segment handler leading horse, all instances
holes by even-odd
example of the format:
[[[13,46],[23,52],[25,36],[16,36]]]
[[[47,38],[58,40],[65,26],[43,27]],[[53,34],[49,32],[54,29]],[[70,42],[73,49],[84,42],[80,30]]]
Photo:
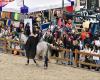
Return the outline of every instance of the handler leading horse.
[[[37,34],[35,29],[33,29],[33,33],[29,36],[28,40],[26,41],[26,44],[25,43],[26,57],[27,57],[27,64],[26,65],[28,65],[29,64],[29,59],[31,58],[31,59],[33,59],[33,60],[36,63],[36,65],[38,65],[35,59],[35,57],[41,54],[43,58],[46,60],[44,61],[44,66],[46,68],[48,67],[48,57],[49,55],[48,55],[48,52],[49,52],[48,45],[50,44],[44,41],[40,41],[40,38],[37,33]],[[40,42],[39,41],[40,41]]]

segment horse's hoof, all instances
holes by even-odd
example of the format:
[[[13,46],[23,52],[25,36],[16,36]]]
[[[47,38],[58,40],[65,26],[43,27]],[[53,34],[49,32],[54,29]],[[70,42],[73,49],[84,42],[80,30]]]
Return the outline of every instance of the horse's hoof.
[[[24,65],[28,65],[30,64],[26,64]]]
[[[45,67],[43,68],[46,70],[49,68]]]
[[[58,64],[58,62],[55,62],[55,64]]]
[[[48,63],[51,63],[51,61],[48,61]]]
[[[36,64],[37,67],[39,67],[39,64]]]

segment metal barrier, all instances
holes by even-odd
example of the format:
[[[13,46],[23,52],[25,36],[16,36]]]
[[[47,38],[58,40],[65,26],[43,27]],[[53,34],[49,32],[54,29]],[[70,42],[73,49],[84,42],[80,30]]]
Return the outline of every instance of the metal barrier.
[[[60,60],[73,62],[77,68],[77,64],[82,64],[87,65],[91,67],[100,67],[100,64],[96,64],[84,62],[79,60],[78,56],[81,55],[85,56],[83,57],[87,56],[91,56],[91,57],[95,56],[100,58],[100,55],[98,54],[94,54],[83,52],[81,52],[77,50],[73,51],[73,52],[75,55],[74,60],[71,60],[71,59],[67,57],[68,58],[64,58],[52,57],[50,58],[53,59]],[[17,43],[22,44],[24,43],[22,42],[13,40],[4,38],[0,38],[0,41],[4,41],[4,46],[0,46],[0,48],[4,49],[5,53],[7,53],[7,50],[11,51],[16,49],[8,48],[7,40],[9,42]],[[62,48],[59,50],[64,51],[65,51],[70,54],[70,50],[68,49],[64,49]],[[16,50],[20,52],[26,52],[23,50]]]

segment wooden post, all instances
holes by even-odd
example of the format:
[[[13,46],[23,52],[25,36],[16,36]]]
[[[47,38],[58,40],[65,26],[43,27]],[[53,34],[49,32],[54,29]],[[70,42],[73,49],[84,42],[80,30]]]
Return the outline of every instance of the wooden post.
[[[62,18],[63,20],[64,10],[64,0],[62,0]]]
[[[75,60],[74,58],[75,67],[77,67],[78,55],[78,51],[79,50],[75,49]]]
[[[49,11],[49,20],[51,20],[51,8]]]
[[[5,48],[4,53],[7,53],[7,41],[5,37],[4,43],[5,47],[4,50]]]

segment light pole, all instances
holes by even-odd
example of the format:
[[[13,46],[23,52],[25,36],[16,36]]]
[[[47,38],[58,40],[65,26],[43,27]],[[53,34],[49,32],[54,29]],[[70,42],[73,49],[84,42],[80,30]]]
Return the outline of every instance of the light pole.
[[[63,19],[64,9],[64,0],[62,0],[62,17]]]
[[[23,8],[24,6],[24,0],[23,1]]]
[[[62,10],[64,7],[64,0],[62,0]]]
[[[63,22],[62,25],[64,25],[64,19],[63,21],[64,17],[64,0],[62,0],[62,18]]]

